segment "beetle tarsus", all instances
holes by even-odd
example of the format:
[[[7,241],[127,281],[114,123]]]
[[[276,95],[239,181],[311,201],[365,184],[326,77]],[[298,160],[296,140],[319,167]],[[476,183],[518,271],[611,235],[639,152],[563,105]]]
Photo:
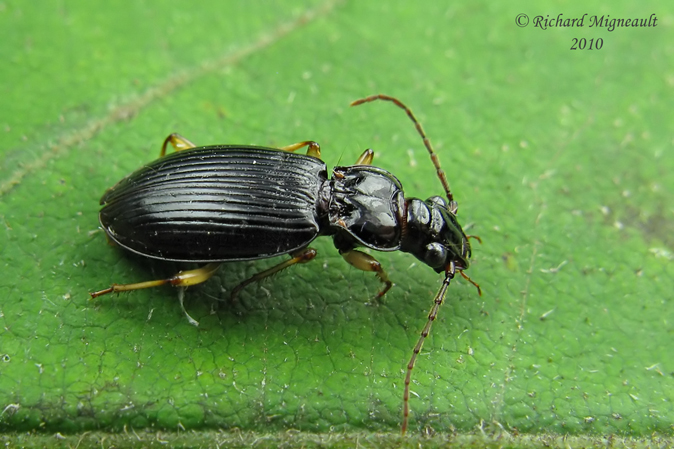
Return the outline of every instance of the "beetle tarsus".
[[[108,294],[114,292],[114,288],[115,286],[113,283],[113,286],[109,287],[109,288],[90,293],[91,298],[93,299],[103,295]]]
[[[230,300],[235,301],[240,291],[247,286],[255,282],[257,282],[276,274],[282,270],[299,263],[306,263],[314,259],[317,254],[316,250],[312,248],[304,248],[291,254],[292,258],[261,272],[258,273],[236,286],[230,293]]]
[[[360,251],[353,249],[352,250],[340,251],[340,253],[347,263],[362,271],[371,272],[375,272],[376,276],[384,285],[383,289],[375,296],[375,300],[378,301],[389,291],[393,284],[389,279],[380,262],[370,255]]]

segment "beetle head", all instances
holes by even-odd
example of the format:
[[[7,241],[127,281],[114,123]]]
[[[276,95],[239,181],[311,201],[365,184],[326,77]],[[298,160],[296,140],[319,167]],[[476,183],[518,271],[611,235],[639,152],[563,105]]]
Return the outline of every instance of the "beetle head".
[[[406,222],[403,234],[401,250],[412,254],[438,273],[447,270],[449,266],[453,262],[457,270],[463,270],[468,268],[471,254],[471,248],[467,238],[456,218],[457,203],[453,200],[448,204],[446,200],[438,196],[434,196],[424,201],[414,198],[407,198]]]

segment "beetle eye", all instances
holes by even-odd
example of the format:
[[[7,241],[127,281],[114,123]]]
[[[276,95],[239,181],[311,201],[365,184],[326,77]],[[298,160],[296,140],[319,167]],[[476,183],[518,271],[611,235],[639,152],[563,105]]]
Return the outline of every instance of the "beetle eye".
[[[447,252],[444,246],[439,243],[435,242],[427,245],[426,250],[424,257],[426,264],[433,268],[437,268],[443,266],[445,262],[446,258]]]
[[[446,208],[447,204],[444,198],[440,196],[433,196],[431,197],[426,201],[432,204]]]

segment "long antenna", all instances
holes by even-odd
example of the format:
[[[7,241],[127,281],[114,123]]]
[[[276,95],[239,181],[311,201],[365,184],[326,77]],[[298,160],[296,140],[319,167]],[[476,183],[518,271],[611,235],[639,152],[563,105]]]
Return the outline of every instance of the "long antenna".
[[[437,154],[433,149],[430,142],[423,129],[421,124],[416,118],[412,111],[403,103],[401,101],[394,97],[382,94],[378,94],[357,100],[352,102],[350,106],[356,106],[361,104],[378,100],[383,100],[392,102],[405,111],[414,124],[418,132],[422,138],[425,146],[429,153],[433,164],[434,164],[438,176],[446,193],[450,205],[455,204],[453,198],[444,170],[442,170]],[[450,207],[451,210],[455,210],[455,207]]]
[[[445,269],[445,278],[439,290],[434,299],[434,303],[428,315],[428,319],[421,333],[408,364],[404,384],[402,434],[405,434],[408,426],[410,410],[409,406],[410,386],[412,373],[416,360],[422,349],[424,343],[429,334],[433,323],[436,319],[450,283],[457,271],[478,289],[478,292],[481,296],[481,290],[478,284],[473,281],[463,273],[463,267],[457,268],[455,260],[451,260]],[[456,214],[458,206],[452,195],[445,173],[442,169],[437,154],[433,149],[429,139],[426,135],[421,124],[416,118],[411,110],[397,98],[381,94],[377,94],[351,102],[351,107],[378,100],[390,101],[400,108],[404,110],[414,124],[426,147],[448,199],[448,209],[451,213]]]
[[[411,375],[418,355],[421,351],[424,342],[430,332],[432,324],[437,317],[439,309],[443,302],[449,285],[455,274],[455,268],[454,263],[451,263],[441,287],[434,299],[434,303],[429,313],[427,322],[420,335],[418,342],[414,348],[412,356],[407,366],[407,371],[404,383],[403,406],[403,419],[401,431],[404,436],[408,427],[409,411],[409,402]]]

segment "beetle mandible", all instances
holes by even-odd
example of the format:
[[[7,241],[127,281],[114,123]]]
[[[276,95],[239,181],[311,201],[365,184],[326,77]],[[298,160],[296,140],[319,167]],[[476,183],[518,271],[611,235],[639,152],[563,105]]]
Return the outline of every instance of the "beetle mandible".
[[[185,287],[204,282],[214,275],[222,262],[262,259],[287,254],[290,258],[245,280],[231,291],[233,298],[242,288],[298,263],[305,263],[315,258],[317,252],[308,245],[319,236],[332,236],[335,247],[346,261],[359,270],[374,272],[383,285],[376,298],[384,296],[392,284],[380,263],[372,256],[355,248],[364,247],[379,251],[401,251],[409,253],[439,273],[444,273],[444,278],[407,367],[404,384],[402,434],[408,427],[411,374],[417,357],[437,315],[451,281],[457,272],[482,291],[463,271],[468,268],[471,251],[469,239],[456,219],[458,204],[453,198],[444,171],[420,123],[409,108],[396,98],[379,94],[354,101],[351,106],[379,100],[389,101],[404,110],[415,126],[431,158],[447,198],[433,196],[424,201],[416,198],[405,198],[401,182],[388,171],[370,165],[375,153],[370,149],[365,150],[354,165],[334,167],[330,178],[320,156],[320,145],[313,141],[304,141],[278,149],[245,145],[219,145],[199,147],[178,134],[170,134],[163,143],[160,158],[134,172],[106,191],[101,200],[100,223],[110,240],[127,250],[143,256],[166,261],[206,263],[202,268],[180,272],[169,278],[129,284],[113,284],[108,288],[90,294],[94,298],[105,294],[166,285]],[[165,155],[169,143],[176,149],[174,153]],[[307,147],[306,156],[294,152]]]

